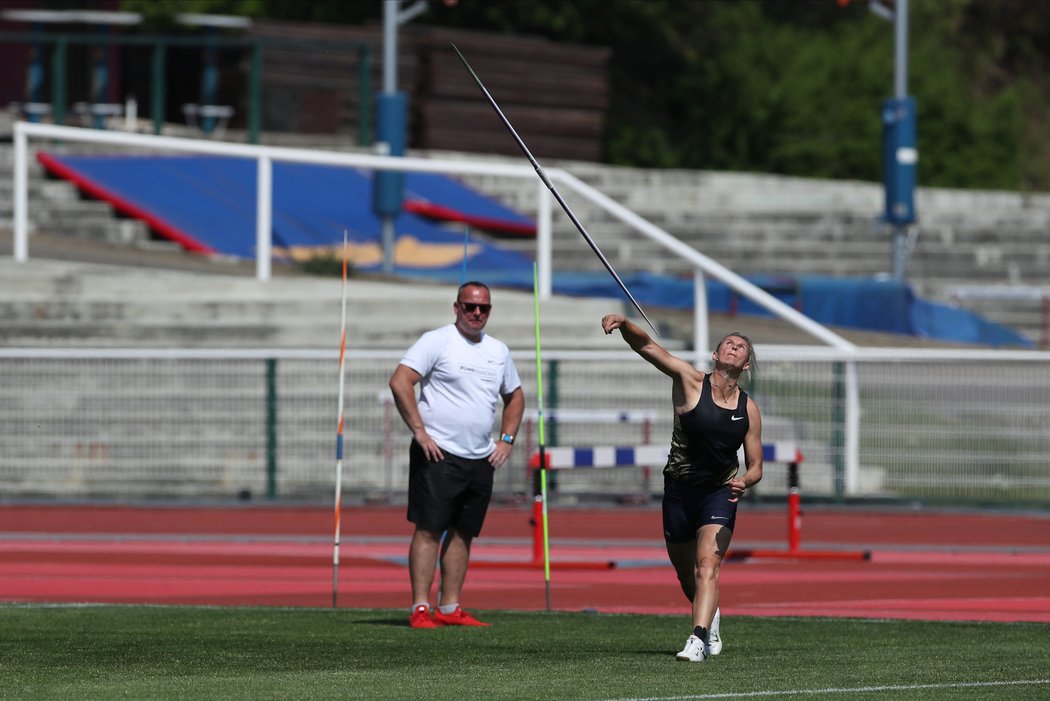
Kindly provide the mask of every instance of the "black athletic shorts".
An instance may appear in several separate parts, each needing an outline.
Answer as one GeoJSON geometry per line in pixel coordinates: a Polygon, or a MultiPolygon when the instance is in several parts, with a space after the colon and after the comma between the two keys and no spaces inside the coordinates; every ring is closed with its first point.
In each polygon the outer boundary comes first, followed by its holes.
{"type": "Polygon", "coordinates": [[[696,540],[698,531],[701,526],[709,524],[723,525],[732,531],[735,526],[737,503],[729,501],[732,496],[729,484],[717,485],[713,484],[691,485],[665,476],[662,505],[664,537],[667,543],[683,543],[696,540]]]}
{"type": "Polygon", "coordinates": [[[418,443],[413,439],[410,446],[410,464],[407,519],[422,529],[437,533],[452,529],[472,538],[480,534],[492,494],[495,469],[487,459],[468,459],[453,455],[443,450],[445,460],[434,462],[428,461],[418,443]]]}

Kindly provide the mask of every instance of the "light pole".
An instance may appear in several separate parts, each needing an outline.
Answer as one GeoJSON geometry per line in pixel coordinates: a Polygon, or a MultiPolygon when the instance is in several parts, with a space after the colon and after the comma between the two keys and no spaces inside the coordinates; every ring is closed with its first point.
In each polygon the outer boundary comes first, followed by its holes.
{"type": "Polygon", "coordinates": [[[869,5],[875,13],[894,22],[895,32],[894,97],[883,102],[882,108],[883,136],[883,161],[885,196],[883,220],[893,226],[892,277],[902,281],[914,245],[916,216],[914,202],[918,156],[916,144],[916,113],[915,98],[907,96],[908,38],[908,0],[896,0],[894,9],[890,10],[879,0],[871,0],[869,5]]]}
{"type": "MultiPolygon", "coordinates": [[[[401,10],[402,0],[383,0],[384,17],[383,86],[377,101],[377,133],[376,151],[382,155],[403,156],[405,146],[407,102],[405,93],[397,91],[397,28],[426,10],[426,0],[419,0],[405,10],[401,10]]],[[[373,176],[373,210],[380,219],[383,254],[382,271],[389,274],[394,272],[395,219],[401,211],[403,190],[403,173],[391,171],[376,171],[373,176]]]]}

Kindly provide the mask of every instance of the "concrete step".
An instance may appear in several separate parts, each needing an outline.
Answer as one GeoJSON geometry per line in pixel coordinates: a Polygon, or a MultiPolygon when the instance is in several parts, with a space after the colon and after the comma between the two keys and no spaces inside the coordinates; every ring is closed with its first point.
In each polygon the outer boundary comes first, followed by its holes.
{"type": "MultiPolygon", "coordinates": [[[[46,343],[111,347],[131,345],[177,345],[234,347],[259,345],[325,347],[339,342],[341,282],[334,278],[274,278],[266,283],[247,277],[167,271],[154,271],[33,259],[21,265],[4,258],[0,264],[0,344],[25,346],[46,343]]],[[[347,287],[347,334],[351,348],[407,347],[420,333],[452,321],[456,285],[419,285],[351,279],[347,287]]],[[[541,304],[541,332],[548,347],[608,347],[608,341],[598,325],[602,314],[623,309],[623,301],[560,297],[541,304]]],[[[494,289],[493,298],[495,308],[487,331],[514,348],[535,347],[532,292],[494,289]]]]}
{"type": "MultiPolygon", "coordinates": [[[[31,177],[27,183],[27,195],[30,203],[42,200],[50,202],[65,202],[88,201],[81,198],[75,187],[66,181],[46,180],[41,177],[31,177]]],[[[13,179],[9,174],[6,178],[0,173],[0,207],[12,208],[13,188],[13,179]]]]}

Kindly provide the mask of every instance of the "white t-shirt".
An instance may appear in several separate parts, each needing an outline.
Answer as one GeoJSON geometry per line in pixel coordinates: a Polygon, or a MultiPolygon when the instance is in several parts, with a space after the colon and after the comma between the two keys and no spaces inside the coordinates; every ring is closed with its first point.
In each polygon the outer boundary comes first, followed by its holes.
{"type": "Polygon", "coordinates": [[[492,436],[496,405],[503,395],[513,392],[522,384],[508,348],[503,342],[483,333],[479,342],[474,343],[462,336],[453,323],[423,334],[407,351],[401,363],[421,374],[418,403],[420,414],[428,433],[442,449],[461,457],[477,459],[487,457],[496,447],[492,436]]]}

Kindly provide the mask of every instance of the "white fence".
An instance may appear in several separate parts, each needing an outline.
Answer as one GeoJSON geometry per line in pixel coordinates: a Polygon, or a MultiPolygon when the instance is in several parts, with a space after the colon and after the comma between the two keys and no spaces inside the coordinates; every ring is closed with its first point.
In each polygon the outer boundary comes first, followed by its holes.
{"type": "MultiPolygon", "coordinates": [[[[337,353],[317,351],[109,350],[0,349],[0,477],[7,498],[230,499],[249,494],[254,498],[329,500],[334,481],[338,379],[337,353]]],[[[1050,500],[1050,353],[876,349],[852,353],[812,347],[758,346],[761,369],[752,391],[764,414],[764,441],[794,441],[805,456],[800,477],[806,496],[919,499],[931,502],[1046,505],[1050,500]],[[855,469],[847,458],[848,369],[855,366],[859,430],[855,469]]],[[[546,428],[548,446],[626,445],[668,441],[672,427],[668,380],[630,352],[544,353],[545,413],[573,418],[546,428]],[[612,409],[653,418],[645,422],[608,422],[606,414],[612,409]]],[[[407,431],[387,400],[387,381],[404,350],[347,352],[344,484],[348,498],[402,498],[407,485],[407,431]]],[[[559,472],[555,500],[638,493],[642,483],[638,471],[612,469],[559,472]]],[[[512,462],[497,475],[497,494],[510,498],[530,494],[525,463],[535,447],[535,433],[516,446],[512,462]]],[[[535,409],[534,355],[516,352],[531,414],[535,409]]],[[[772,497],[786,494],[783,471],[770,465],[759,492],[772,497]]],[[[654,493],[660,490],[659,466],[652,466],[654,493]]]]}

